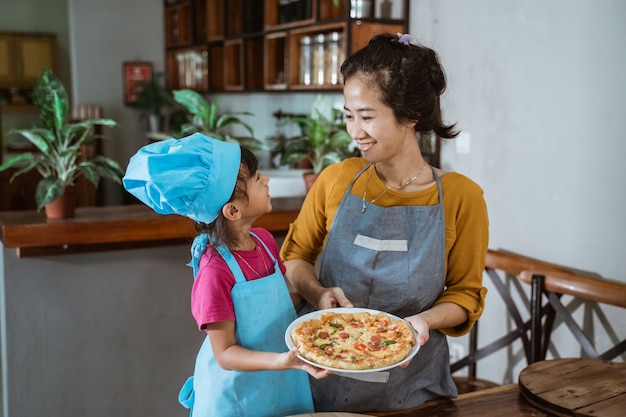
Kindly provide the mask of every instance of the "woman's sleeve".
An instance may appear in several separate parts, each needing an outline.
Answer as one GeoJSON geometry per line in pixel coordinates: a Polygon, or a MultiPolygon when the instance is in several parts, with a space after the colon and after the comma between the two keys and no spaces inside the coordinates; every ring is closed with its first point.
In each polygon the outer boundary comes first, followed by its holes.
{"type": "Polygon", "coordinates": [[[448,249],[447,258],[446,288],[435,304],[450,302],[462,307],[468,312],[468,321],[454,328],[440,329],[445,334],[451,336],[460,336],[469,332],[480,317],[484,309],[487,290],[482,284],[482,280],[488,244],[489,234],[488,214],[482,190],[478,185],[470,181],[470,183],[457,183],[458,189],[451,190],[453,195],[458,196],[455,201],[447,203],[453,207],[446,207],[446,245],[448,249]]]}

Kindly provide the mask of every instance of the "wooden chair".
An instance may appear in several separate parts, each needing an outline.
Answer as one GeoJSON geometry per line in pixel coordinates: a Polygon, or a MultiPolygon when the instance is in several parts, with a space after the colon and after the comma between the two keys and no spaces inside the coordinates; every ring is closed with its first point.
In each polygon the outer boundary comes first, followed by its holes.
{"type": "Polygon", "coordinates": [[[602,305],[626,308],[626,283],[597,277],[591,277],[575,272],[552,271],[540,270],[525,270],[521,274],[521,279],[532,287],[531,304],[531,362],[545,359],[550,345],[556,317],[564,323],[580,346],[582,357],[612,360],[626,352],[626,338],[624,334],[618,336],[601,308],[602,305]],[[578,322],[585,321],[590,322],[590,315],[596,317],[614,346],[603,352],[599,352],[593,340],[592,330],[595,332],[599,326],[589,325],[587,330],[578,322]],[[582,305],[588,308],[583,318],[576,320],[573,313],[582,305]],[[563,302],[563,296],[571,296],[571,300],[566,306],[563,302]],[[546,300],[544,304],[544,295],[546,300]]]}
{"type": "Polygon", "coordinates": [[[523,287],[523,282],[518,278],[522,271],[532,268],[550,271],[570,271],[565,267],[509,252],[489,249],[485,260],[485,272],[494,286],[497,293],[504,303],[510,318],[513,323],[513,329],[495,340],[478,348],[478,335],[479,321],[469,333],[468,354],[451,364],[451,370],[452,374],[467,367],[467,376],[452,375],[460,393],[471,392],[499,385],[497,383],[476,377],[476,365],[478,361],[510,345],[517,340],[521,341],[527,363],[531,363],[532,346],[530,334],[531,320],[522,318],[522,313],[518,307],[521,303],[516,303],[510,292],[507,282],[517,289],[517,293],[525,300],[528,316],[530,316],[530,302],[527,298],[528,289],[523,287]]]}

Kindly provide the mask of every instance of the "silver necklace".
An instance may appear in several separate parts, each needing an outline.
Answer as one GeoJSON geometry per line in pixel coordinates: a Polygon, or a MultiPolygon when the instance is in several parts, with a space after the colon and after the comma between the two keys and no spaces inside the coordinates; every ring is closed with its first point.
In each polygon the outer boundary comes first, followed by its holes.
{"type": "Polygon", "coordinates": [[[377,196],[372,200],[368,201],[366,197],[367,188],[371,177],[375,169],[375,166],[371,169],[367,178],[362,198],[362,213],[364,213],[368,207],[380,198],[390,189],[400,189],[410,184],[418,178],[429,164],[425,163],[420,170],[416,175],[404,183],[397,186],[388,186],[377,196]]]}
{"type": "Polygon", "coordinates": [[[266,272],[264,275],[262,274],[250,265],[237,251],[233,251],[233,252],[240,260],[244,262],[247,267],[256,274],[258,278],[261,278],[268,275],[269,273],[269,269],[266,262],[265,258],[259,248],[259,244],[256,244],[255,251],[258,251],[261,258],[263,262],[265,271],[266,272]]]}

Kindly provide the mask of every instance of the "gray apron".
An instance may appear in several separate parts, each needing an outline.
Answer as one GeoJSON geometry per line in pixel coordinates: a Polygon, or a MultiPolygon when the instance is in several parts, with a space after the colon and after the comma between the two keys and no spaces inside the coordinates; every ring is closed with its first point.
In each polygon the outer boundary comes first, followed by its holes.
{"type": "MultiPolygon", "coordinates": [[[[243,372],[223,369],[216,362],[208,335],[197,356],[194,375],[187,380],[179,395],[179,400],[183,406],[191,409],[190,417],[244,417],[248,416],[261,417],[274,417],[311,412],[313,408],[310,390],[306,372],[298,370],[243,372]]],[[[284,352],[288,350],[284,340],[286,328],[297,316],[283,276],[277,261],[261,239],[252,232],[274,261],[275,273],[257,280],[247,281],[229,249],[223,244],[216,249],[225,260],[236,279],[236,283],[231,291],[234,304],[236,320],[235,334],[237,342],[240,346],[254,350],[276,352],[284,352]]]]}
{"type": "MultiPolygon", "coordinates": [[[[433,171],[438,188],[439,204],[432,206],[398,206],[385,208],[371,204],[362,213],[362,199],[350,193],[355,180],[372,164],[368,164],[354,178],[343,197],[330,230],[320,268],[320,281],[325,287],[340,286],[349,300],[357,307],[380,310],[402,317],[413,315],[429,309],[442,293],[445,285],[445,224],[442,189],[439,176],[433,171]]],[[[445,335],[436,330],[431,330],[429,340],[420,350],[407,368],[393,368],[386,383],[369,382],[333,375],[321,380],[310,379],[316,411],[389,411],[409,408],[435,398],[457,396],[457,391],[450,374],[448,345],[445,335]]]]}

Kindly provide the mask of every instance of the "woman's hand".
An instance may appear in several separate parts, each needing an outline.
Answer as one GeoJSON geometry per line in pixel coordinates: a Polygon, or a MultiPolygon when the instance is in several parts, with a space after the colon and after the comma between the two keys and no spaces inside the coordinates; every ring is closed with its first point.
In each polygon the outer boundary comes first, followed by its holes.
{"type": "Polygon", "coordinates": [[[417,333],[417,345],[422,346],[428,341],[430,328],[428,323],[422,315],[418,314],[419,315],[410,316],[405,319],[407,321],[411,324],[417,333]]]}
{"type": "Polygon", "coordinates": [[[303,361],[297,357],[298,349],[294,348],[287,352],[281,355],[281,361],[284,361],[284,365],[285,369],[296,369],[303,370],[316,379],[321,379],[326,377],[331,374],[331,371],[324,369],[319,368],[309,364],[303,361]]]}
{"type": "Polygon", "coordinates": [[[429,340],[429,331],[444,328],[452,328],[462,324],[468,320],[468,315],[466,310],[456,304],[445,302],[436,305],[431,308],[416,315],[406,317],[405,320],[409,322],[418,333],[417,342],[421,347],[429,340]]]}
{"type": "Polygon", "coordinates": [[[343,291],[340,287],[332,287],[328,288],[324,288],[319,294],[317,305],[318,310],[324,309],[340,307],[352,308],[353,304],[348,300],[343,291]]]}
{"type": "Polygon", "coordinates": [[[315,274],[314,266],[306,261],[299,259],[285,260],[284,263],[286,270],[285,277],[295,291],[314,306],[317,310],[339,307],[353,307],[353,305],[347,298],[341,288],[337,287],[324,288],[315,274]]]}

